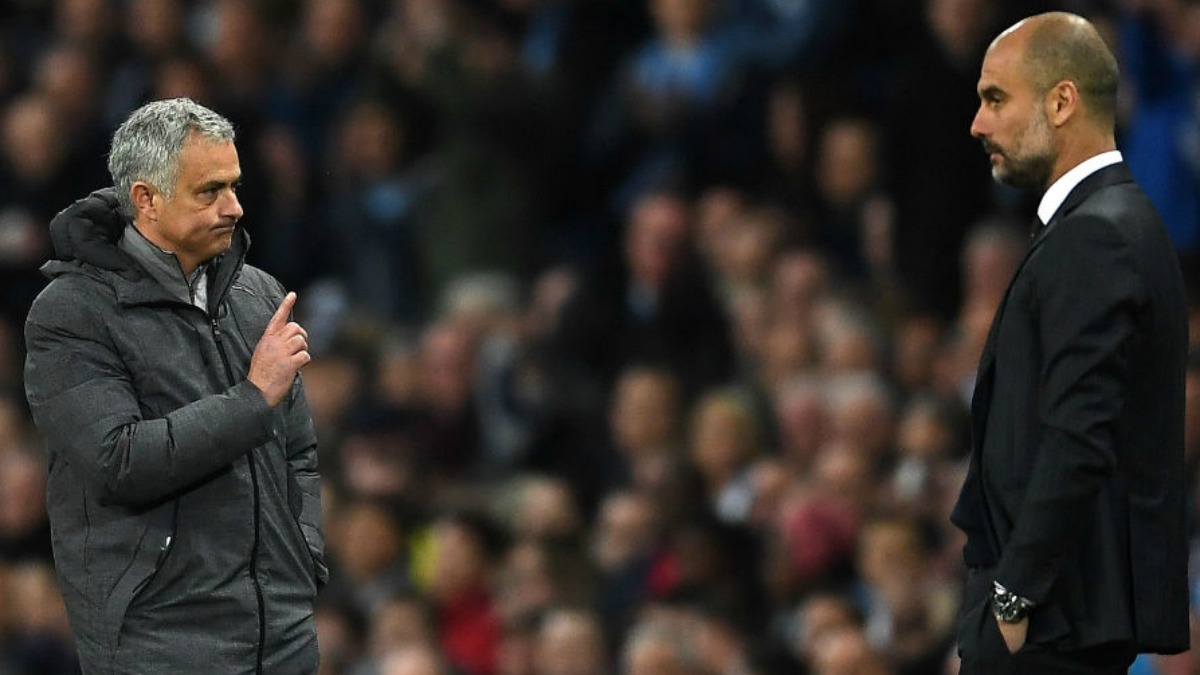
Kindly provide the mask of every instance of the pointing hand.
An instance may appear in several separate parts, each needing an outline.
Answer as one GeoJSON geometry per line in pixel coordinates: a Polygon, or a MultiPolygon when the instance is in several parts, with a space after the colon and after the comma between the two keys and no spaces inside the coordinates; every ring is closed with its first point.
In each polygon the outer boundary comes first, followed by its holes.
{"type": "Polygon", "coordinates": [[[289,292],[269,322],[263,335],[256,347],[251,361],[248,378],[262,393],[268,404],[273,407],[279,404],[288,393],[298,371],[312,359],[308,351],[307,332],[299,324],[289,319],[297,297],[294,292],[289,292]]]}

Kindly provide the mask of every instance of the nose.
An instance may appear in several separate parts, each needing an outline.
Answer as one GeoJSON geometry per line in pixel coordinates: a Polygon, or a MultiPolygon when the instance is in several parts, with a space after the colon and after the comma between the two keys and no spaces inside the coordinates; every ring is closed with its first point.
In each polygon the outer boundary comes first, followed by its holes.
{"type": "Polygon", "coordinates": [[[987,134],[984,117],[985,110],[983,105],[981,104],[977,110],[970,127],[970,133],[972,137],[979,139],[984,138],[987,134]]]}
{"type": "Polygon", "coordinates": [[[231,189],[227,191],[222,210],[222,216],[229,217],[238,220],[243,216],[244,212],[236,193],[231,189]]]}

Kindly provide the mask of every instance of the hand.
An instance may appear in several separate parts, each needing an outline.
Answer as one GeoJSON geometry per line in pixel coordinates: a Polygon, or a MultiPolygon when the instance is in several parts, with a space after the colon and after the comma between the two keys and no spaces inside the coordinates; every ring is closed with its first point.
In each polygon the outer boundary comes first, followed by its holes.
{"type": "Polygon", "coordinates": [[[1010,653],[1015,653],[1022,648],[1026,640],[1028,628],[1028,616],[1017,623],[1008,623],[992,617],[997,623],[1001,634],[1010,653]]]}
{"type": "Polygon", "coordinates": [[[298,371],[312,359],[308,351],[307,333],[297,322],[287,320],[296,302],[296,294],[289,291],[269,322],[263,335],[256,347],[251,361],[248,378],[260,391],[271,407],[278,405],[288,393],[298,371]]]}

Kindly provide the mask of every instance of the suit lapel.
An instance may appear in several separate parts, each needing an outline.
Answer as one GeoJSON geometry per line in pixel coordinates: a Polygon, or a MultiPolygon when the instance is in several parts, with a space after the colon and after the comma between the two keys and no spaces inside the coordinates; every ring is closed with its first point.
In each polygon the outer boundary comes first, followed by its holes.
{"type": "Polygon", "coordinates": [[[1070,193],[1048,222],[1033,239],[1029,249],[1016,270],[994,315],[978,366],[971,407],[974,423],[976,448],[982,447],[982,436],[990,403],[995,361],[995,347],[999,326],[1014,284],[1032,255],[1061,220],[1094,193],[1107,187],[1133,181],[1133,177],[1124,161],[1103,168],[1084,179],[1070,193]]]}

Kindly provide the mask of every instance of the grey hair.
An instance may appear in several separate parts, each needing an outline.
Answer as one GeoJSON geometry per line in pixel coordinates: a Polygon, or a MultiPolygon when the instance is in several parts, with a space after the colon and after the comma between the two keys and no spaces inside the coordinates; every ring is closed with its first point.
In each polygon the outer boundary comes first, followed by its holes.
{"type": "Polygon", "coordinates": [[[113,136],[108,161],[108,169],[112,177],[121,209],[128,216],[133,216],[134,208],[130,192],[134,182],[145,181],[167,197],[173,197],[175,185],[179,172],[179,154],[190,134],[197,133],[205,140],[216,143],[232,142],[236,135],[231,121],[186,97],[150,102],[138,108],[118,127],[113,136]]]}

